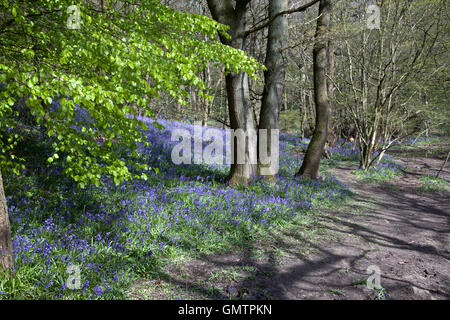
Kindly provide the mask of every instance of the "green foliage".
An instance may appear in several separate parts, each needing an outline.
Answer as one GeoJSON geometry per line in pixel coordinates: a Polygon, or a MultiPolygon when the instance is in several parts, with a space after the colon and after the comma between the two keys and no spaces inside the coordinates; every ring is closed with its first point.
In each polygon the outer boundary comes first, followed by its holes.
{"type": "Polygon", "coordinates": [[[14,153],[14,148],[29,127],[25,127],[18,107],[20,103],[32,120],[33,125],[38,124],[42,133],[48,136],[52,143],[52,153],[48,159],[48,163],[61,162],[67,164],[66,173],[82,187],[92,183],[98,186],[103,173],[112,176],[116,185],[135,176],[128,168],[150,170],[146,166],[136,162],[131,163],[120,157],[120,150],[126,149],[131,156],[136,155],[138,143],[146,144],[140,129],[145,129],[145,125],[136,118],[136,108],[144,110],[147,116],[154,116],[149,110],[150,99],[158,97],[161,92],[167,92],[182,102],[188,94],[181,88],[189,86],[197,87],[202,95],[206,85],[197,74],[210,62],[224,64],[232,71],[242,70],[254,77],[259,64],[243,52],[221,44],[216,38],[217,32],[226,35],[226,27],[204,16],[179,12],[152,0],[141,1],[135,6],[132,1],[109,1],[103,11],[90,1],[77,1],[80,12],[80,29],[70,29],[66,27],[73,14],[66,9],[74,2],[70,0],[35,0],[21,1],[1,0],[0,5],[2,15],[0,19],[0,130],[0,167],[18,173],[26,164],[14,153]],[[76,121],[78,106],[84,109],[93,121],[82,123],[76,121]],[[51,104],[58,100],[59,107],[55,110],[51,104]]]}

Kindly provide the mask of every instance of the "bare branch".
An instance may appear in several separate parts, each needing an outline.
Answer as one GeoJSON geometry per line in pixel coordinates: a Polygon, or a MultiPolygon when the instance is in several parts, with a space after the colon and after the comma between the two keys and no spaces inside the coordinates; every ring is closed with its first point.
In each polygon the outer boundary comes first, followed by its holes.
{"type": "Polygon", "coordinates": [[[266,22],[263,24],[259,26],[257,26],[249,30],[245,31],[245,36],[247,36],[262,29],[263,29],[271,24],[278,16],[282,15],[295,13],[304,11],[316,3],[320,1],[318,0],[312,0],[312,1],[302,6],[284,11],[278,13],[272,17],[266,22]]]}

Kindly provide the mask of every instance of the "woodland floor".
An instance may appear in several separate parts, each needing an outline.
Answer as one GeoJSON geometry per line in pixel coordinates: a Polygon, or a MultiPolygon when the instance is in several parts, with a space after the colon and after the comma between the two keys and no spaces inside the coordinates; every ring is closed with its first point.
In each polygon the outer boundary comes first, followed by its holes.
{"type": "MultiPolygon", "coordinates": [[[[340,164],[333,169],[333,174],[342,181],[348,184],[353,192],[352,198],[342,206],[325,210],[296,225],[267,234],[264,238],[249,241],[245,246],[226,253],[204,256],[167,265],[158,279],[142,279],[130,289],[130,299],[380,299],[450,299],[450,190],[431,193],[418,192],[419,176],[423,174],[433,175],[442,163],[442,155],[433,155],[428,148],[411,151],[401,149],[391,152],[405,168],[404,175],[386,183],[372,184],[360,181],[350,172],[356,169],[356,165],[348,163],[340,164]],[[383,289],[378,291],[366,287],[366,280],[369,276],[366,269],[372,265],[378,266],[381,272],[381,285],[383,289]]],[[[449,181],[449,164],[440,176],[449,181]]]]}

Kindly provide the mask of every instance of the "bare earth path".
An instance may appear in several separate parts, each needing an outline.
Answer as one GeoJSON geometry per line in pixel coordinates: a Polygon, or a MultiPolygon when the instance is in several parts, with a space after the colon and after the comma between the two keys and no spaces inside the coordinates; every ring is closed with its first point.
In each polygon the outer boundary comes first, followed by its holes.
{"type": "Polygon", "coordinates": [[[319,284],[323,286],[342,288],[341,297],[353,299],[364,298],[368,289],[360,291],[362,286],[348,286],[348,277],[354,282],[368,277],[366,270],[369,265],[379,266],[381,273],[381,284],[386,290],[387,298],[396,299],[450,299],[450,197],[448,192],[425,194],[420,194],[414,189],[418,187],[417,173],[408,173],[392,182],[375,186],[355,180],[348,171],[356,168],[338,167],[335,171],[337,177],[348,184],[356,194],[353,206],[347,206],[347,212],[334,212],[322,219],[324,225],[338,233],[340,240],[323,247],[323,258],[335,259],[335,270],[348,268],[346,276],[327,278],[332,281],[319,284]]]}
{"type": "Polygon", "coordinates": [[[228,254],[210,255],[176,265],[168,266],[164,276],[157,280],[144,280],[136,285],[132,292],[133,299],[211,298],[220,299],[234,298],[245,299],[394,299],[450,299],[450,195],[448,191],[428,194],[418,193],[416,189],[419,184],[418,178],[426,169],[439,167],[440,160],[422,158],[405,161],[403,165],[409,168],[406,174],[392,182],[375,185],[360,181],[350,172],[356,168],[348,164],[339,166],[333,170],[337,178],[348,184],[355,194],[352,200],[343,207],[326,211],[310,225],[271,235],[271,243],[249,242],[247,246],[228,254]],[[365,287],[369,275],[366,271],[369,266],[377,266],[381,272],[381,286],[385,289],[378,292],[365,287]]]}

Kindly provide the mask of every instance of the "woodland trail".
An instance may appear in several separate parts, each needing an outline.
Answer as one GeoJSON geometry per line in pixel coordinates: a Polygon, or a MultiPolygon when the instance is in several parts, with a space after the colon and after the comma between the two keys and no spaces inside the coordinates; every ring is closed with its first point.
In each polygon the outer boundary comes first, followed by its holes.
{"type": "MultiPolygon", "coordinates": [[[[374,185],[357,181],[350,172],[354,167],[342,166],[335,169],[336,176],[342,181],[348,184],[355,194],[353,201],[339,212],[331,212],[320,219],[324,227],[335,232],[338,241],[320,246],[319,260],[333,261],[326,266],[327,277],[323,272],[323,281],[318,280],[324,293],[325,287],[334,288],[340,297],[346,299],[361,299],[373,297],[374,291],[366,288],[364,279],[369,276],[366,272],[370,264],[379,267],[381,274],[381,284],[386,294],[385,298],[394,299],[450,299],[450,195],[448,191],[428,194],[416,192],[419,185],[418,176],[429,168],[437,168],[433,159],[417,158],[418,159],[404,161],[405,165],[416,164],[408,167],[408,172],[391,182],[374,185]]],[[[332,298],[328,294],[325,298],[332,298]]]]}

